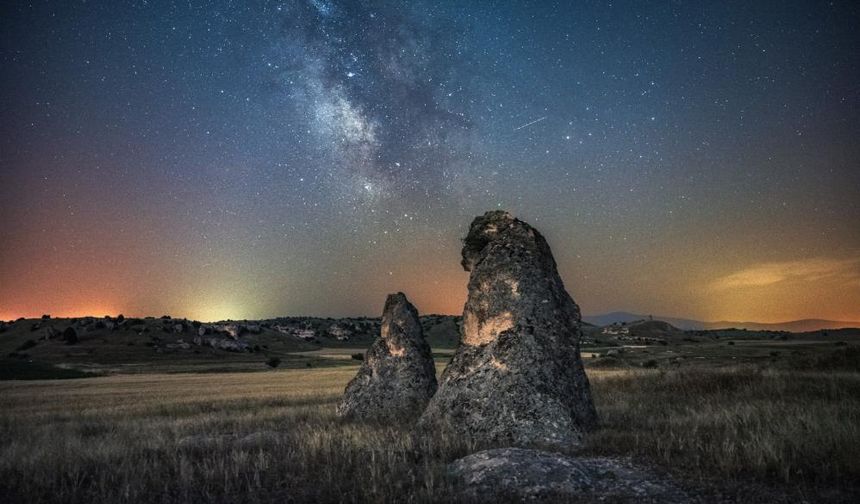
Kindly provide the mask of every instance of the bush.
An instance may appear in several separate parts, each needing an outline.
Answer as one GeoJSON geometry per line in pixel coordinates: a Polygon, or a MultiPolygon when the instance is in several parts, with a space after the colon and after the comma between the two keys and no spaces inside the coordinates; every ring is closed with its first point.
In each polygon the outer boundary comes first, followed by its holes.
{"type": "Polygon", "coordinates": [[[593,361],[588,363],[588,366],[592,368],[607,368],[626,367],[626,364],[621,360],[613,356],[602,356],[597,358],[593,361]]]}
{"type": "Polygon", "coordinates": [[[72,327],[67,327],[64,331],[62,337],[66,344],[70,345],[78,343],[79,339],[76,330],[72,327]]]}
{"type": "Polygon", "coordinates": [[[30,339],[21,344],[17,349],[17,351],[21,351],[29,349],[35,347],[37,344],[37,342],[31,339],[30,339]]]}
{"type": "Polygon", "coordinates": [[[353,360],[362,361],[364,360],[364,355],[361,353],[354,353],[356,354],[351,354],[351,357],[353,360]]]}
{"type": "Polygon", "coordinates": [[[281,359],[277,357],[272,357],[267,360],[266,363],[267,366],[273,369],[278,367],[281,363],[281,359]]]}

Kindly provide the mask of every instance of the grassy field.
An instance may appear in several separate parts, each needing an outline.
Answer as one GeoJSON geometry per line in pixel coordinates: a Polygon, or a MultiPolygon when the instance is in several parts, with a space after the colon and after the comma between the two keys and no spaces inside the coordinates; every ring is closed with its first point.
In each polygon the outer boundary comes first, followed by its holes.
{"type": "MultiPolygon", "coordinates": [[[[415,438],[408,425],[358,425],[341,423],[334,415],[335,404],[358,363],[338,367],[213,374],[134,374],[70,380],[0,382],[0,495],[2,502],[57,502],[72,503],[135,502],[446,501],[453,490],[445,469],[447,463],[475,448],[460,445],[456,440],[415,438]]],[[[660,466],[706,500],[747,501],[853,500],[860,477],[860,373],[813,370],[803,372],[738,366],[717,368],[647,369],[588,369],[602,426],[589,436],[585,453],[632,455],[636,461],[660,466]]]]}

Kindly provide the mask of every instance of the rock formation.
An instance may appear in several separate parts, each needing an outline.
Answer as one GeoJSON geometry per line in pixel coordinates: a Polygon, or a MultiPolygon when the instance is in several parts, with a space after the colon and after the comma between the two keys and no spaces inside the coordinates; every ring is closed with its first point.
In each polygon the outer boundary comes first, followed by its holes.
{"type": "Polygon", "coordinates": [[[474,219],[462,248],[462,265],[470,274],[467,301],[464,308],[460,345],[441,377],[439,388],[420,420],[420,429],[438,429],[482,445],[522,446],[545,445],[571,447],[580,443],[583,433],[596,423],[596,415],[579,351],[580,311],[563,286],[548,244],[536,229],[502,211],[492,211],[474,219]]]}
{"type": "Polygon", "coordinates": [[[401,421],[418,416],[434,393],[437,387],[434,364],[430,348],[424,337],[417,311],[402,292],[388,296],[385,304],[379,336],[368,351],[356,377],[347,384],[344,396],[337,410],[339,416],[361,420],[384,421],[388,420],[401,421]]]}

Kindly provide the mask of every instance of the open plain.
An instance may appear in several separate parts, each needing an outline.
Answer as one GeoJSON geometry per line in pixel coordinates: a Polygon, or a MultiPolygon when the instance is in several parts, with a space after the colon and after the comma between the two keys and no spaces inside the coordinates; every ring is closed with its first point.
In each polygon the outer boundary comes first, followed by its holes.
{"type": "MultiPolygon", "coordinates": [[[[415,437],[411,425],[346,423],[335,416],[336,405],[359,363],[344,358],[350,348],[312,350],[313,359],[332,359],[332,365],[287,369],[267,369],[258,356],[254,372],[196,372],[194,366],[175,362],[168,372],[141,372],[62,380],[16,380],[0,382],[0,493],[6,502],[59,502],[74,503],[155,502],[434,501],[457,500],[457,488],[447,469],[450,462],[479,448],[438,436],[415,437]]],[[[651,465],[683,487],[693,501],[718,502],[849,502],[857,498],[860,478],[860,372],[857,367],[860,347],[850,344],[770,340],[757,343],[771,348],[763,352],[749,342],[679,343],[671,346],[632,348],[611,357],[585,357],[600,424],[577,453],[629,458],[636,464],[651,465]],[[662,353],[687,356],[681,364],[662,353]]],[[[437,368],[440,373],[450,352],[437,353],[437,368]]],[[[593,353],[607,353],[604,346],[593,353]]]]}

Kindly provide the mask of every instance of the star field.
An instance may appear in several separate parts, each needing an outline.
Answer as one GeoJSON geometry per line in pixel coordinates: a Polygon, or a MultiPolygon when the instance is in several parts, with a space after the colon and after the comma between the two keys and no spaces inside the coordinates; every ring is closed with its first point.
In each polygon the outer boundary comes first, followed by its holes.
{"type": "Polygon", "coordinates": [[[568,289],[586,313],[624,310],[703,319],[787,320],[809,317],[860,321],[860,120],[858,8],[853,2],[509,2],[415,2],[298,0],[277,2],[33,2],[2,6],[0,189],[0,318],[52,314],[172,315],[212,319],[299,315],[377,315],[387,292],[405,291],[422,312],[457,313],[463,306],[467,277],[459,265],[460,240],[472,218],[488,209],[506,208],[546,234],[568,289]]]}

